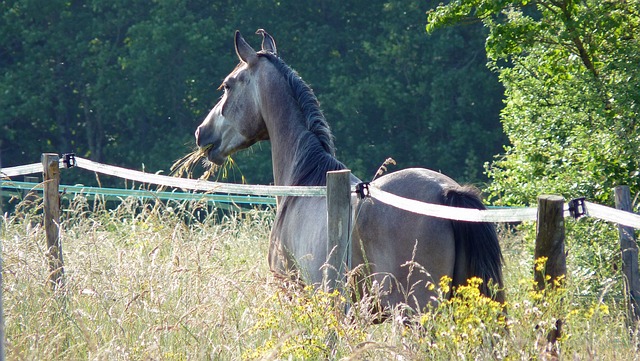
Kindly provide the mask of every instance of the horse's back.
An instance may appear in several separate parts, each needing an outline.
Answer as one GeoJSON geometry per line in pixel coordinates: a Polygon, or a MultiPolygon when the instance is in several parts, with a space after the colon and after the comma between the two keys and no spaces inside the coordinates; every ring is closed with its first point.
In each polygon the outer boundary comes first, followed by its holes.
{"type": "MultiPolygon", "coordinates": [[[[382,301],[392,305],[401,302],[406,302],[413,306],[424,307],[427,299],[435,295],[428,283],[437,285],[442,276],[452,276],[455,262],[455,240],[450,220],[422,216],[401,210],[372,199],[366,199],[356,208],[354,236],[354,264],[362,263],[374,273],[374,278],[385,287],[385,291],[390,293],[382,301]],[[391,274],[395,275],[395,281],[387,277],[391,274]],[[411,267],[417,265],[421,267],[411,267]]],[[[389,193],[427,203],[444,204],[446,190],[459,187],[456,182],[440,173],[426,169],[412,168],[388,174],[374,181],[372,185],[389,193]]]]}
{"type": "Polygon", "coordinates": [[[453,187],[459,187],[459,184],[447,176],[439,172],[423,168],[409,168],[390,173],[375,180],[371,183],[376,187],[391,193],[404,197],[431,203],[442,202],[444,190],[453,187]]]}

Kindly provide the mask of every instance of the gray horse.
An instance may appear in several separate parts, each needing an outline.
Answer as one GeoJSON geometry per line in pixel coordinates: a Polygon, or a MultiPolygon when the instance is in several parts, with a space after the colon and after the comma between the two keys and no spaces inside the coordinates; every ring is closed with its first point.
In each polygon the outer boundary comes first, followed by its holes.
{"type": "MultiPolygon", "coordinates": [[[[196,130],[196,144],[207,153],[208,160],[221,165],[230,154],[263,140],[271,140],[274,181],[277,186],[311,186],[326,185],[326,172],[346,168],[334,155],[333,137],[312,90],[277,54],[276,43],[268,33],[261,29],[257,33],[263,36],[261,51],[257,52],[245,41],[239,32],[235,32],[235,47],[240,63],[225,79],[221,86],[225,93],[196,130]]],[[[503,302],[502,255],[493,224],[460,222],[414,214],[371,200],[359,200],[352,206],[356,211],[351,239],[353,243],[351,267],[360,270],[358,281],[361,293],[367,291],[365,285],[376,285],[381,292],[381,307],[392,307],[404,303],[417,310],[433,302],[441,277],[446,276],[452,279],[452,286],[465,284],[470,277],[480,277],[483,281],[482,292],[503,302]]],[[[322,197],[289,197],[277,198],[277,214],[270,237],[269,262],[271,270],[287,275],[294,271],[304,282],[319,285],[323,279],[323,267],[327,260],[327,212],[326,199],[322,197]]],[[[396,195],[424,202],[460,207],[485,209],[477,193],[471,187],[463,187],[448,177],[430,170],[414,168],[394,172],[376,179],[370,185],[396,195]]],[[[360,181],[352,178],[354,184],[360,181]]]]}

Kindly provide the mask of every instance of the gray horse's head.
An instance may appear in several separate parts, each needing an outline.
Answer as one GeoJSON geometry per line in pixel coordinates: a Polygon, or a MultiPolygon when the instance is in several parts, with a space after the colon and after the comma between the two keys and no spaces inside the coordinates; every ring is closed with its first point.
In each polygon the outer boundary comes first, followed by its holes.
{"type": "MultiPolygon", "coordinates": [[[[244,149],[259,141],[270,139],[262,116],[260,94],[260,78],[265,76],[261,70],[269,62],[260,57],[256,51],[244,40],[239,31],[235,32],[235,49],[240,61],[238,65],[225,79],[220,88],[224,90],[223,96],[210,112],[195,132],[196,143],[201,149],[206,150],[208,159],[216,164],[222,164],[228,156],[239,150],[244,149]]],[[[276,54],[276,47],[274,39],[261,28],[257,33],[263,36],[262,51],[276,54]]]]}

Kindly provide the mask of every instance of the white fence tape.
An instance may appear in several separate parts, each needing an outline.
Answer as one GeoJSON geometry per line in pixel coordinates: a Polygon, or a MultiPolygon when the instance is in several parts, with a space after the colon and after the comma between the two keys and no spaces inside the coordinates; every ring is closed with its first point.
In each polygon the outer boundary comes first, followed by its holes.
{"type": "Polygon", "coordinates": [[[31,164],[19,166],[0,169],[0,176],[5,177],[13,177],[31,174],[38,173],[42,173],[43,169],[42,167],[42,163],[35,163],[31,164]]]}
{"type": "Polygon", "coordinates": [[[485,210],[451,207],[442,205],[425,203],[418,201],[401,197],[384,191],[376,187],[370,186],[369,190],[374,201],[378,201],[410,212],[430,216],[461,221],[478,222],[516,222],[536,220],[537,216],[537,208],[524,208],[490,209],[485,210]]]}
{"type": "Polygon", "coordinates": [[[632,227],[636,229],[640,229],[640,215],[626,211],[616,209],[586,201],[585,204],[586,211],[588,216],[611,222],[626,226],[632,227]]]}
{"type": "Polygon", "coordinates": [[[213,182],[209,181],[180,178],[155,174],[141,172],[119,167],[101,164],[84,158],[76,157],[76,166],[88,170],[99,173],[123,178],[144,183],[150,183],[159,185],[184,189],[219,193],[252,195],[267,196],[326,196],[326,187],[296,187],[274,186],[250,185],[213,182]]]}
{"type": "MultiPolygon", "coordinates": [[[[140,182],[184,189],[217,193],[237,194],[263,196],[326,196],[326,186],[309,187],[294,186],[296,187],[235,184],[180,178],[136,171],[120,167],[101,164],[81,157],[76,157],[76,166],[90,171],[140,182]]],[[[430,216],[461,221],[478,222],[519,222],[537,220],[537,207],[519,208],[491,209],[484,210],[452,207],[441,205],[425,203],[401,197],[372,186],[368,189],[374,201],[378,201],[414,213],[430,216]]],[[[585,201],[587,215],[596,218],[615,223],[640,229],[640,215],[585,201]]],[[[0,169],[0,176],[5,177],[13,177],[42,172],[42,163],[37,163],[0,169]]],[[[565,207],[565,217],[569,213],[565,207]]]]}

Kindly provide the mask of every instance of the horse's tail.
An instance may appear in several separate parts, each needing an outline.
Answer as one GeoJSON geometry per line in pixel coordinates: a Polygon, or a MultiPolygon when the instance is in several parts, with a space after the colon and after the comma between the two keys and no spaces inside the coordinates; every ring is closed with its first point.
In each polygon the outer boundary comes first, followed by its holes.
{"type": "MultiPolygon", "coordinates": [[[[456,255],[455,266],[452,285],[457,286],[466,284],[468,279],[472,277],[480,277],[483,282],[480,289],[483,294],[504,303],[502,268],[503,259],[494,223],[480,222],[474,222],[452,221],[455,239],[456,255]]],[[[447,190],[445,194],[445,204],[454,207],[486,209],[481,200],[480,193],[474,186],[463,186],[447,190]]]]}

